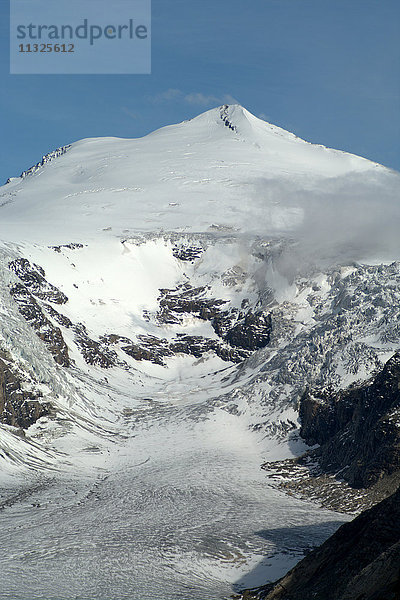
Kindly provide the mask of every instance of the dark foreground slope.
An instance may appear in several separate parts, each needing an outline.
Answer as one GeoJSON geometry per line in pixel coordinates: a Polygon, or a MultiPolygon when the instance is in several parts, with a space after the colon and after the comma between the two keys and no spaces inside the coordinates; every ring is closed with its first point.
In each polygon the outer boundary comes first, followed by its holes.
{"type": "Polygon", "coordinates": [[[341,526],[338,531],[321,546],[310,553],[286,575],[277,582],[254,590],[248,590],[240,597],[244,600],[256,599],[264,600],[400,600],[400,487],[394,494],[360,515],[352,521],[341,526]]]}

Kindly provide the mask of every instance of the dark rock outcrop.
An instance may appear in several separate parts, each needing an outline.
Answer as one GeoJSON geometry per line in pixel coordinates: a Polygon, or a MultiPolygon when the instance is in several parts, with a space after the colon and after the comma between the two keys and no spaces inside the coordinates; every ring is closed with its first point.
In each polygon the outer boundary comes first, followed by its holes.
{"type": "Polygon", "coordinates": [[[41,417],[50,414],[51,407],[48,403],[40,402],[40,395],[25,391],[22,386],[23,381],[21,377],[13,370],[11,358],[6,352],[0,350],[0,422],[16,427],[25,429],[34,423],[41,417]]]}
{"type": "Polygon", "coordinates": [[[310,553],[284,577],[274,584],[270,584],[253,590],[248,590],[241,595],[242,600],[304,600],[308,599],[319,600],[399,600],[400,596],[400,487],[394,494],[360,515],[351,522],[345,524],[321,546],[310,553]]]}
{"type": "Polygon", "coordinates": [[[174,246],[172,250],[173,256],[181,261],[192,262],[192,264],[195,260],[199,258],[204,251],[203,247],[185,246],[174,246]]]}
{"type": "Polygon", "coordinates": [[[25,258],[19,258],[9,263],[10,268],[18,277],[30,293],[43,300],[57,304],[65,304],[68,300],[67,296],[56,287],[45,280],[45,271],[38,265],[32,264],[25,258]]]}
{"type": "Polygon", "coordinates": [[[71,243],[67,244],[63,244],[49,247],[58,253],[61,253],[62,249],[64,248],[72,250],[80,249],[84,248],[84,245],[80,243],[71,243]]]}
{"type": "Polygon", "coordinates": [[[172,357],[177,354],[185,354],[200,358],[207,352],[214,351],[223,361],[241,362],[250,355],[248,352],[229,347],[228,345],[216,339],[211,339],[200,336],[192,336],[184,334],[179,334],[171,340],[149,335],[138,335],[138,344],[127,338],[113,333],[102,338],[102,342],[107,345],[112,345],[117,344],[123,352],[138,361],[146,360],[162,366],[166,365],[164,358],[172,357]]]}
{"type": "Polygon", "coordinates": [[[117,364],[117,356],[114,350],[111,349],[101,341],[96,341],[90,338],[84,325],[80,323],[72,327],[75,333],[74,341],[79,348],[83,356],[86,363],[95,366],[99,366],[103,368],[111,368],[117,364]]]}
{"type": "Polygon", "coordinates": [[[138,336],[142,343],[141,344],[137,344],[127,337],[116,334],[108,334],[101,338],[102,343],[108,346],[116,345],[126,354],[138,361],[146,360],[162,366],[165,365],[163,357],[168,356],[172,356],[172,352],[169,348],[167,340],[153,336],[138,336]]]}
{"type": "Polygon", "coordinates": [[[55,321],[61,325],[66,328],[70,328],[74,327],[72,322],[69,318],[64,315],[60,313],[50,305],[46,304],[43,304],[43,306],[46,311],[55,321]]]}
{"type": "Polygon", "coordinates": [[[68,350],[60,329],[52,324],[50,320],[45,316],[40,306],[33,296],[24,285],[17,283],[10,288],[10,292],[16,302],[19,311],[34,330],[39,338],[44,341],[55,360],[60,365],[66,367],[70,365],[68,350]]]}
{"type": "Polygon", "coordinates": [[[266,315],[261,311],[254,313],[249,313],[239,320],[235,326],[230,329],[225,336],[225,340],[232,346],[252,351],[266,346],[269,342],[272,328],[271,315],[266,315]]]}
{"type": "MultiPolygon", "coordinates": [[[[84,325],[79,323],[75,324],[67,317],[59,312],[50,303],[64,305],[68,300],[67,296],[46,280],[43,268],[35,264],[31,264],[25,257],[12,261],[9,265],[10,269],[17,275],[21,282],[11,286],[10,292],[18,306],[19,311],[33,328],[40,339],[44,341],[58,364],[66,367],[70,366],[69,352],[60,328],[54,325],[45,315],[44,311],[61,326],[74,331],[74,341],[80,350],[84,359],[88,364],[105,368],[110,368],[117,364],[117,354],[101,341],[97,341],[90,338],[84,325]]],[[[69,244],[69,245],[53,247],[59,253],[64,246],[70,249],[82,248],[83,244],[69,244]]]]}
{"type": "Polygon", "coordinates": [[[326,389],[319,392],[306,392],[300,400],[299,413],[301,424],[301,435],[309,445],[319,444],[323,444],[333,437],[345,427],[351,420],[354,411],[354,407],[351,402],[348,402],[341,398],[341,394],[330,389],[326,389]]]}
{"type": "Polygon", "coordinates": [[[199,359],[205,352],[214,351],[222,360],[234,362],[242,362],[248,355],[248,354],[229,347],[218,340],[210,339],[199,336],[191,336],[183,334],[177,334],[177,338],[171,342],[170,347],[173,353],[182,353],[191,355],[199,359]]]}
{"type": "MultiPolygon", "coordinates": [[[[272,329],[272,322],[271,315],[260,310],[256,312],[235,309],[223,310],[222,307],[227,304],[226,300],[211,298],[206,297],[208,289],[204,287],[193,288],[187,283],[175,289],[160,289],[161,294],[159,300],[160,309],[157,315],[157,319],[160,324],[180,324],[185,314],[190,314],[199,319],[210,322],[216,334],[229,346],[251,352],[264,347],[269,343],[272,329]]],[[[242,360],[246,357],[242,352],[242,360]]]]}
{"type": "Polygon", "coordinates": [[[223,122],[227,128],[228,126],[228,128],[236,133],[238,132],[237,128],[229,119],[228,108],[229,110],[229,105],[222,105],[220,108],[220,117],[223,122]]]}
{"type": "Polygon", "coordinates": [[[300,433],[307,443],[312,444],[319,443],[320,447],[308,454],[316,459],[323,470],[328,473],[336,473],[340,471],[340,476],[355,488],[370,487],[385,477],[390,476],[400,470],[400,353],[396,353],[386,364],[380,373],[376,375],[372,381],[361,386],[338,392],[306,393],[300,403],[300,416],[302,424],[300,433]]]}
{"type": "Polygon", "coordinates": [[[228,301],[209,298],[206,297],[207,287],[202,287],[194,288],[188,284],[183,284],[174,289],[160,289],[159,304],[160,308],[156,318],[160,324],[179,324],[185,314],[190,314],[202,320],[212,320],[221,314],[221,306],[226,305],[228,301]]]}

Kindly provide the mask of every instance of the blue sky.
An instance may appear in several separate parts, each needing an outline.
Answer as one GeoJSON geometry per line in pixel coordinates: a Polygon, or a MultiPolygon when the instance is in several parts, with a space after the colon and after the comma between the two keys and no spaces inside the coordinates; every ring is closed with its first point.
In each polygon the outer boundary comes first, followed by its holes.
{"type": "Polygon", "coordinates": [[[152,75],[39,75],[9,75],[8,0],[2,0],[0,11],[1,42],[0,143],[0,183],[40,160],[41,156],[59,146],[87,137],[103,136],[138,137],[164,125],[181,121],[223,103],[238,102],[255,114],[308,140],[355,153],[400,170],[400,2],[393,0],[153,0],[152,47],[152,75]]]}

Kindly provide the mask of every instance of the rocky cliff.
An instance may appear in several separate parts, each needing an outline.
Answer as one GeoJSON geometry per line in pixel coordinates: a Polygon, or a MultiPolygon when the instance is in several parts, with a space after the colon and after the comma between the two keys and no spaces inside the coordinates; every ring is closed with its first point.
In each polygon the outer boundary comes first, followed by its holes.
{"type": "Polygon", "coordinates": [[[396,353],[385,365],[383,369],[369,383],[336,393],[328,391],[317,393],[307,392],[300,401],[301,436],[311,445],[317,443],[321,446],[309,454],[318,461],[322,469],[328,473],[337,474],[355,488],[369,487],[386,477],[392,476],[400,470],[400,429],[399,425],[400,403],[400,353],[396,353]]]}
{"type": "Polygon", "coordinates": [[[39,394],[27,389],[26,383],[18,373],[14,370],[11,358],[6,352],[0,350],[0,423],[23,429],[27,428],[34,423],[41,417],[49,414],[51,409],[50,405],[42,401],[39,394]]]}

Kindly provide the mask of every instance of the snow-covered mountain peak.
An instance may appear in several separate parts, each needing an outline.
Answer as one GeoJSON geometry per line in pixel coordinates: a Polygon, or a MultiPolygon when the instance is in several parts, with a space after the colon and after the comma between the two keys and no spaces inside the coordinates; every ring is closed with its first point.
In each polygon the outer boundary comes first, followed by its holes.
{"type": "Polygon", "coordinates": [[[256,116],[239,104],[229,105],[225,104],[207,111],[190,120],[156,131],[155,134],[166,133],[170,134],[174,128],[179,128],[181,132],[190,133],[197,139],[207,138],[216,141],[221,138],[232,139],[252,144],[264,149],[280,141],[285,140],[292,143],[309,144],[292,133],[291,133],[256,116]],[[273,138],[282,138],[278,140],[273,138]]]}
{"type": "Polygon", "coordinates": [[[196,117],[193,121],[220,132],[225,130],[225,134],[232,132],[241,138],[251,142],[257,141],[261,141],[267,142],[271,134],[280,136],[292,141],[296,140],[302,144],[304,141],[287,131],[263,120],[257,117],[241,105],[236,104],[224,105],[210,110],[196,117]]]}
{"type": "MultiPolygon", "coordinates": [[[[97,138],[81,140],[58,152],[25,173],[25,177],[14,179],[0,190],[0,207],[3,239],[21,239],[52,244],[87,241],[105,230],[121,238],[137,232],[206,232],[225,231],[261,236],[296,235],[308,220],[335,207],[335,220],[340,220],[343,210],[354,218],[354,212],[350,209],[356,189],[357,198],[380,201],[376,210],[382,211],[386,195],[390,203],[397,187],[397,175],[381,166],[354,155],[305,142],[292,134],[261,120],[239,105],[224,105],[201,114],[192,120],[165,127],[140,139],[97,138]]],[[[313,221],[313,230],[319,227],[313,221]]]]}
{"type": "Polygon", "coordinates": [[[240,131],[250,133],[251,131],[252,122],[261,121],[242,106],[238,104],[231,105],[223,105],[209,110],[190,120],[184,123],[191,123],[212,129],[224,131],[225,126],[227,134],[230,131],[237,133],[240,131]]]}
{"type": "Polygon", "coordinates": [[[237,104],[227,105],[226,104],[206,111],[193,118],[174,125],[164,127],[150,134],[150,136],[176,136],[184,137],[188,135],[192,136],[194,142],[206,139],[216,142],[220,139],[234,139],[242,141],[268,143],[271,134],[304,143],[304,141],[287,131],[258,118],[241,105],[237,104]]]}

